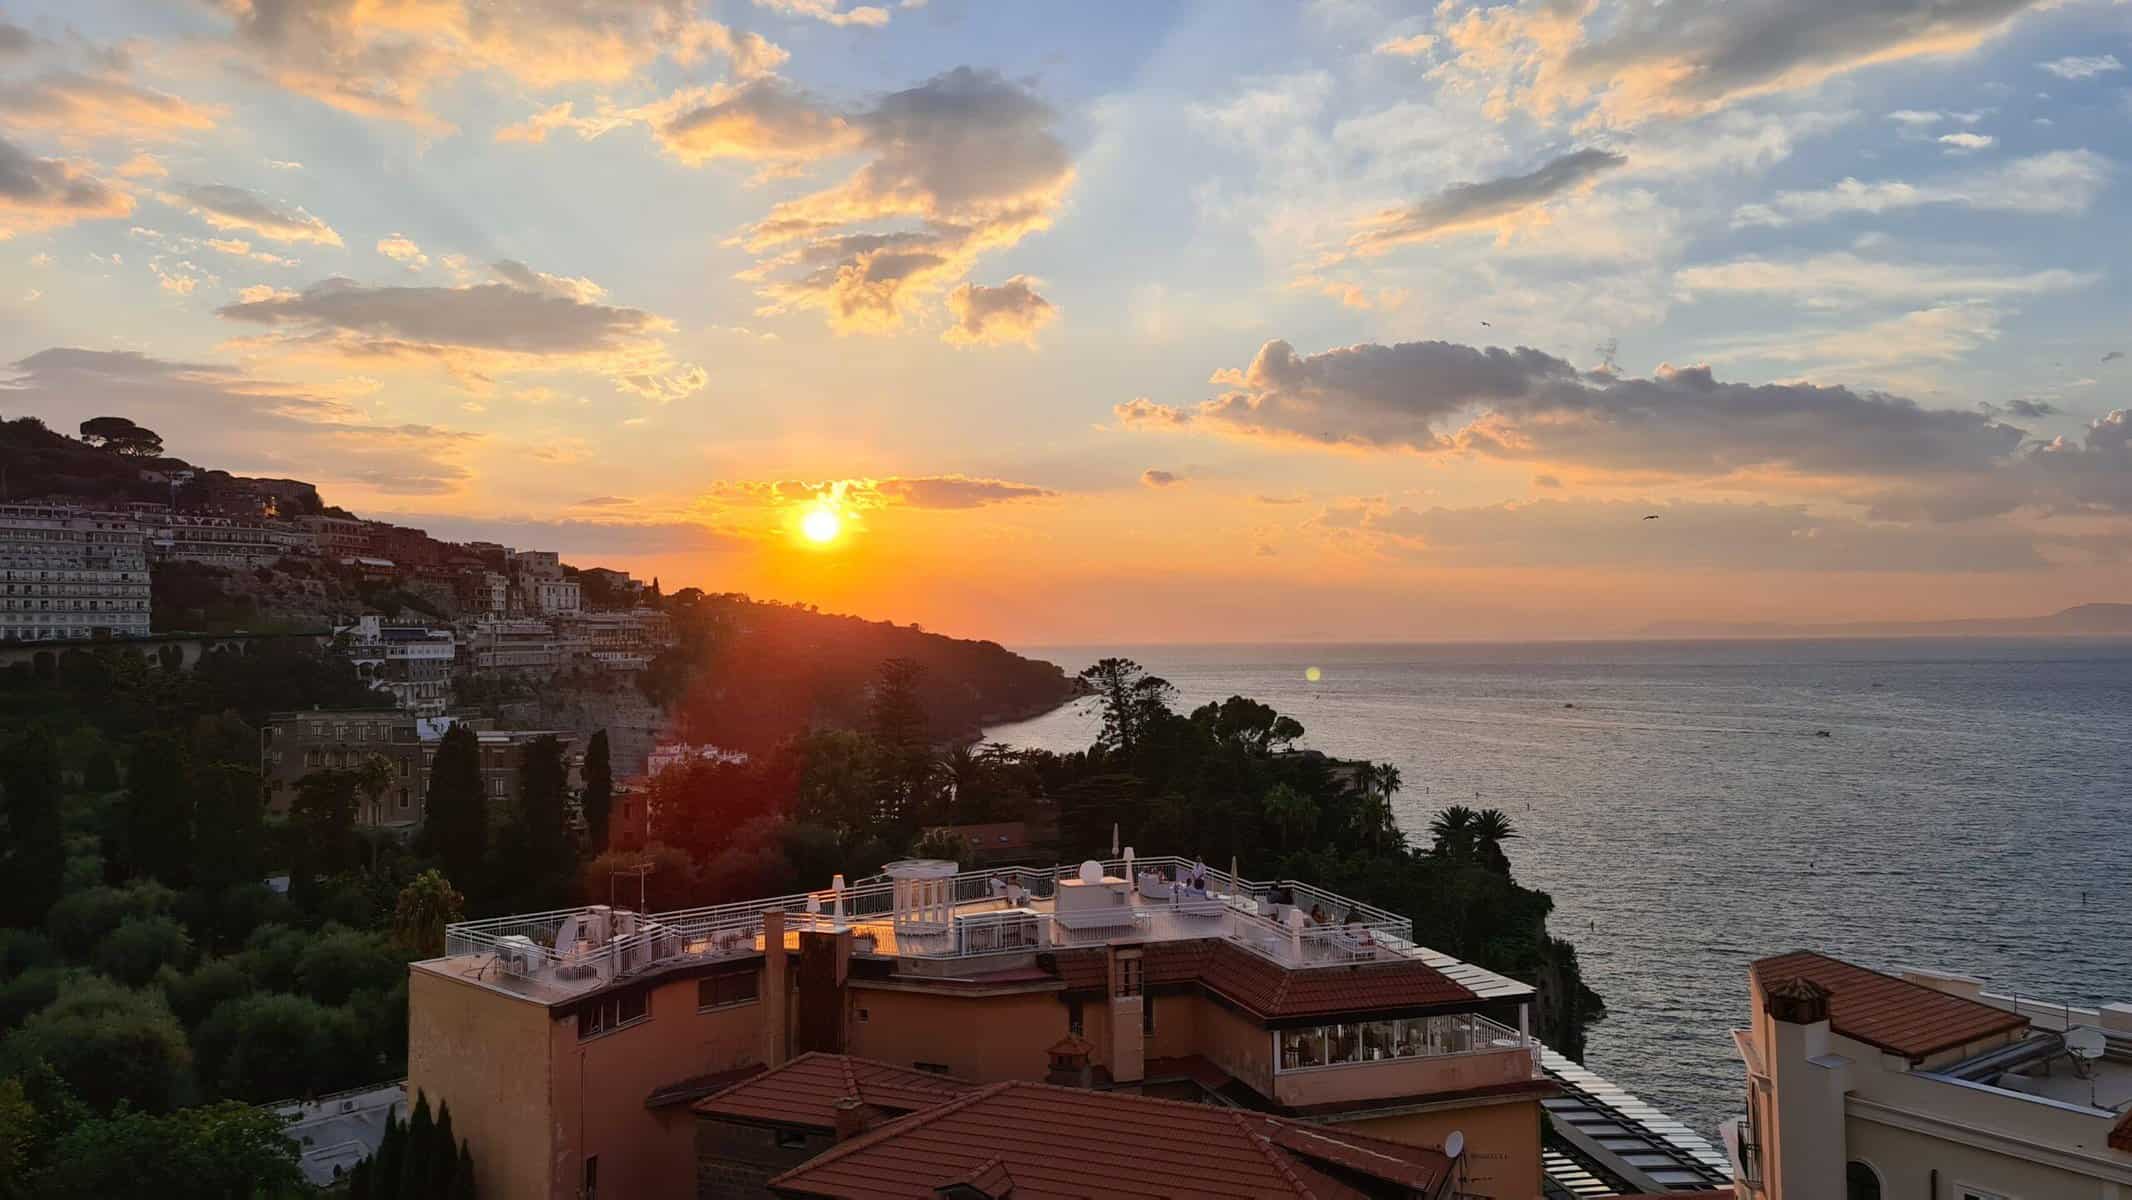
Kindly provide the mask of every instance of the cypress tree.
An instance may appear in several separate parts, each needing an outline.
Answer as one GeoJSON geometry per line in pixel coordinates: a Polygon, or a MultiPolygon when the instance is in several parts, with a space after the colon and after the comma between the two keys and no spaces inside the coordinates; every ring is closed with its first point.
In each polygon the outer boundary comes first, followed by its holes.
{"type": "Polygon", "coordinates": [[[372,1162],[368,1158],[357,1163],[348,1175],[348,1200],[373,1200],[373,1191],[371,1181],[372,1162]]]}
{"type": "Polygon", "coordinates": [[[588,747],[583,767],[583,786],[581,805],[588,829],[589,853],[596,855],[605,851],[608,847],[613,790],[613,781],[608,733],[602,728],[593,735],[588,747]]]}
{"type": "Polygon", "coordinates": [[[507,832],[509,850],[507,857],[514,874],[504,882],[508,892],[519,897],[519,903],[528,909],[550,906],[570,889],[574,854],[566,821],[567,772],[563,759],[561,743],[553,736],[542,736],[525,746],[520,770],[521,792],[518,809],[507,832]]]}
{"type": "Polygon", "coordinates": [[[4,799],[6,837],[0,839],[0,914],[7,924],[20,927],[42,926],[47,912],[63,891],[65,861],[64,833],[59,804],[60,792],[57,750],[49,729],[40,724],[13,741],[0,761],[0,799],[4,799]]]}
{"type": "Polygon", "coordinates": [[[400,1176],[405,1155],[405,1131],[402,1122],[395,1116],[389,1115],[385,1132],[375,1159],[373,1175],[372,1200],[400,1200],[401,1194],[399,1186],[400,1176]]]}
{"type": "Polygon", "coordinates": [[[398,1200],[428,1200],[431,1164],[435,1149],[435,1128],[426,1095],[419,1093],[408,1127],[398,1189],[398,1200]]]}
{"type": "Polygon", "coordinates": [[[430,1153],[430,1174],[425,1196],[440,1200],[449,1196],[458,1164],[455,1148],[457,1142],[454,1136],[449,1105],[446,1101],[439,1105],[433,1136],[433,1147],[430,1153]]]}
{"type": "Polygon", "coordinates": [[[455,723],[442,740],[432,766],[422,834],[423,848],[438,859],[445,875],[465,887],[479,878],[488,846],[489,821],[481,771],[478,737],[470,726],[455,723]]]}
{"type": "Polygon", "coordinates": [[[460,1143],[450,1200],[476,1200],[474,1168],[467,1142],[463,1138],[460,1143]]]}

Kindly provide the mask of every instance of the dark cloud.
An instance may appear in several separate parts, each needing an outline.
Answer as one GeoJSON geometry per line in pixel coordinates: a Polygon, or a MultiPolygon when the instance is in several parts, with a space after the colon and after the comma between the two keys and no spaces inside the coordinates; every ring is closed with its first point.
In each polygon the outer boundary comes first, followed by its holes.
{"type": "Polygon", "coordinates": [[[766,76],[684,110],[653,128],[660,142],[674,157],[694,165],[722,157],[756,161],[806,161],[852,149],[859,136],[847,118],[779,77],[766,76]]]}
{"type": "Polygon", "coordinates": [[[599,508],[628,506],[634,503],[633,499],[625,497],[611,496],[595,496],[576,501],[572,507],[592,507],[599,508]]]}
{"type": "Polygon", "coordinates": [[[1710,111],[1749,96],[1807,88],[1829,77],[1873,64],[1964,52],[2000,34],[2013,17],[2050,6],[2051,0],[1654,0],[1634,0],[1604,7],[1578,0],[1527,0],[1523,4],[1471,9],[1437,31],[1451,49],[1455,68],[1486,81],[1498,109],[1516,104],[1544,117],[1591,107],[1604,122],[1625,126],[1658,116],[1677,117],[1710,111]]]}
{"type": "Polygon", "coordinates": [[[2007,404],[2007,411],[2013,416],[2032,419],[2048,417],[2056,414],[2060,411],[2050,402],[2026,399],[2016,399],[2007,404]]]}
{"type": "Polygon", "coordinates": [[[133,211],[132,197],[75,164],[63,160],[35,157],[0,137],[0,239],[15,233],[52,228],[82,220],[122,217],[133,211]]]}
{"type": "Polygon", "coordinates": [[[241,187],[216,184],[192,186],[160,197],[166,204],[186,209],[219,230],[244,230],[277,242],[302,242],[340,246],[342,237],[326,222],[298,207],[282,205],[241,187]]]}
{"type": "Polygon", "coordinates": [[[1017,500],[1043,498],[1055,495],[1051,490],[1027,484],[957,475],[920,477],[898,477],[881,480],[875,486],[880,493],[894,501],[918,508],[945,509],[963,509],[1017,500]]]}
{"type": "Polygon", "coordinates": [[[513,545],[532,545],[559,551],[573,562],[596,564],[605,556],[631,556],[721,549],[742,545],[744,540],[690,521],[618,521],[528,516],[487,518],[447,513],[400,512],[379,514],[380,518],[426,530],[433,536],[452,541],[490,541],[513,545]]]}
{"type": "Polygon", "coordinates": [[[1143,485],[1152,488],[1165,488],[1182,483],[1184,478],[1172,471],[1149,468],[1142,473],[1140,480],[1143,485]]]}
{"type": "Polygon", "coordinates": [[[466,381],[484,383],[496,375],[525,369],[566,367],[604,373],[626,390],[660,401],[686,396],[706,383],[702,369],[670,360],[660,338],[670,323],[644,310],[597,303],[601,290],[592,281],[544,274],[507,259],[492,268],[504,282],[462,286],[370,286],[345,278],[328,279],[298,292],[278,292],[226,305],[217,311],[226,319],[271,327],[270,346],[293,352],[322,352],[353,359],[406,359],[436,363],[466,381]]]}
{"type": "Polygon", "coordinates": [[[1416,509],[1364,500],[1331,505],[1310,523],[1331,536],[1353,538],[1391,554],[1454,567],[1570,569],[1578,568],[1697,569],[1836,572],[2003,572],[2047,567],[2028,531],[2000,528],[1931,529],[1814,513],[1801,505],[1746,503],[1551,499],[1473,507],[1416,509]],[[1647,522],[1641,518],[1654,511],[1663,519],[1647,522]]]}
{"type": "Polygon", "coordinates": [[[856,510],[880,509],[892,505],[932,509],[965,509],[1018,500],[1048,498],[1058,493],[1036,485],[955,474],[930,476],[844,479],[819,481],[787,480],[721,482],[711,489],[711,496],[724,503],[772,507],[813,504],[825,501],[856,510]]]}
{"type": "Polygon", "coordinates": [[[419,424],[384,425],[368,422],[344,400],[296,385],[254,376],[227,365],[166,360],[135,352],[54,347],[13,363],[13,376],[0,378],[0,395],[11,409],[33,411],[61,429],[91,416],[119,413],[164,431],[173,451],[247,470],[300,475],[314,480],[360,482],[381,491],[404,494],[435,494],[456,490],[470,475],[454,456],[477,439],[473,435],[419,424]]]}
{"type": "Polygon", "coordinates": [[[1479,182],[1456,184],[1410,207],[1381,213],[1350,239],[1350,245],[1361,252],[1370,253],[1455,232],[1491,229],[1559,195],[1582,187],[1602,173],[1627,164],[1625,155],[1588,147],[1558,157],[1529,173],[1479,182]]]}
{"type": "Polygon", "coordinates": [[[2024,431],[1981,413],[1927,409],[1900,397],[1804,383],[1756,385],[1719,381],[1707,367],[1663,367],[1650,379],[1581,372],[1566,361],[1533,349],[1485,349],[1445,342],[1357,345],[1302,357],[1284,341],[1270,341],[1246,369],[1217,372],[1213,381],[1230,389],[1195,406],[1164,406],[1142,399],[1117,406],[1114,414],[1128,428],[1190,428],[1319,446],[1432,453],[1462,451],[1503,459],[1568,463],[1608,470],[1706,478],[1762,468],[1804,475],[1892,476],[1988,470],[2003,461],[2022,442],[2024,431]]]}
{"type": "MultiPolygon", "coordinates": [[[[48,132],[71,138],[123,137],[132,141],[167,138],[214,127],[219,110],[190,103],[182,98],[132,83],[117,72],[87,73],[65,69],[48,71],[31,78],[0,82],[0,124],[48,132]]],[[[15,27],[0,27],[0,56],[8,53],[6,29],[15,27]]]]}
{"type": "Polygon", "coordinates": [[[0,20],[0,56],[27,54],[34,46],[37,40],[26,28],[0,20]]]}
{"type": "Polygon", "coordinates": [[[997,288],[966,282],[949,293],[946,303],[955,321],[942,337],[949,342],[960,344],[996,343],[1018,341],[1031,344],[1037,331],[1057,316],[1057,308],[1034,290],[1035,279],[1019,274],[997,288]]]}

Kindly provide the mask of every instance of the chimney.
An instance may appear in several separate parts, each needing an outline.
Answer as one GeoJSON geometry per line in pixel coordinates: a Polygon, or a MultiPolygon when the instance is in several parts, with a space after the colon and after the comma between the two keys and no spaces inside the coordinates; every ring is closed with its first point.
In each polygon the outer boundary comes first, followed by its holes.
{"type": "Polygon", "coordinates": [[[762,992],[763,1030],[762,1060],[767,1067],[774,1068],[784,1063],[788,1056],[789,990],[788,960],[784,936],[784,913],[778,909],[762,913],[764,956],[762,992]]]}
{"type": "Polygon", "coordinates": [[[862,1098],[856,1095],[847,1095],[836,1100],[833,1104],[834,1132],[835,1140],[840,1143],[862,1134],[871,1124],[872,1110],[862,1098]]]}
{"type": "Polygon", "coordinates": [[[1055,1085],[1084,1088],[1092,1087],[1092,1065],[1093,1043],[1070,1033],[1047,1050],[1050,1066],[1044,1081],[1055,1085]]]}

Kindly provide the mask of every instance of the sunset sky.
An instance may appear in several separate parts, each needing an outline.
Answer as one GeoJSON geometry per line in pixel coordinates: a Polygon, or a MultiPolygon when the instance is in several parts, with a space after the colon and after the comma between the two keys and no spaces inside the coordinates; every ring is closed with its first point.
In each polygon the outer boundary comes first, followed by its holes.
{"type": "Polygon", "coordinates": [[[1099,5],[849,0],[6,0],[0,3],[0,416],[36,415],[63,432],[106,412],[136,418],[195,463],[317,481],[333,503],[449,536],[563,550],[565,559],[1015,643],[1611,635],[1663,618],[1807,620],[2028,614],[2132,593],[2132,5],[2101,0],[1693,0],[1099,5]],[[800,535],[806,512],[841,516],[828,543],[800,535]]]}

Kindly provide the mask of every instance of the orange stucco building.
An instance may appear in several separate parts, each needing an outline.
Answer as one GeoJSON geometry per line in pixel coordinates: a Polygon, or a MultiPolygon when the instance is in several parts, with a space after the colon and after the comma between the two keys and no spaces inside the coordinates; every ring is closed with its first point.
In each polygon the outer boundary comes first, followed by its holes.
{"type": "Polygon", "coordinates": [[[732,1137],[706,1138],[692,1104],[808,1052],[838,1055],[977,1085],[1041,1081],[1213,1105],[1436,1152],[1462,1146],[1455,1169],[1462,1194],[1525,1200],[1541,1195],[1542,1100],[1558,1094],[1526,1029],[1532,988],[1412,944],[1407,921],[1298,881],[1254,883],[1173,859],[1124,860],[1075,867],[968,872],[931,860],[890,864],[886,878],[809,894],[650,916],[600,907],[452,926],[446,956],[411,966],[409,1086],[450,1105],[473,1153],[482,1195],[539,1198],[731,1196],[749,1153],[784,1167],[824,1148],[797,1138],[748,1150],[732,1137]]]}

